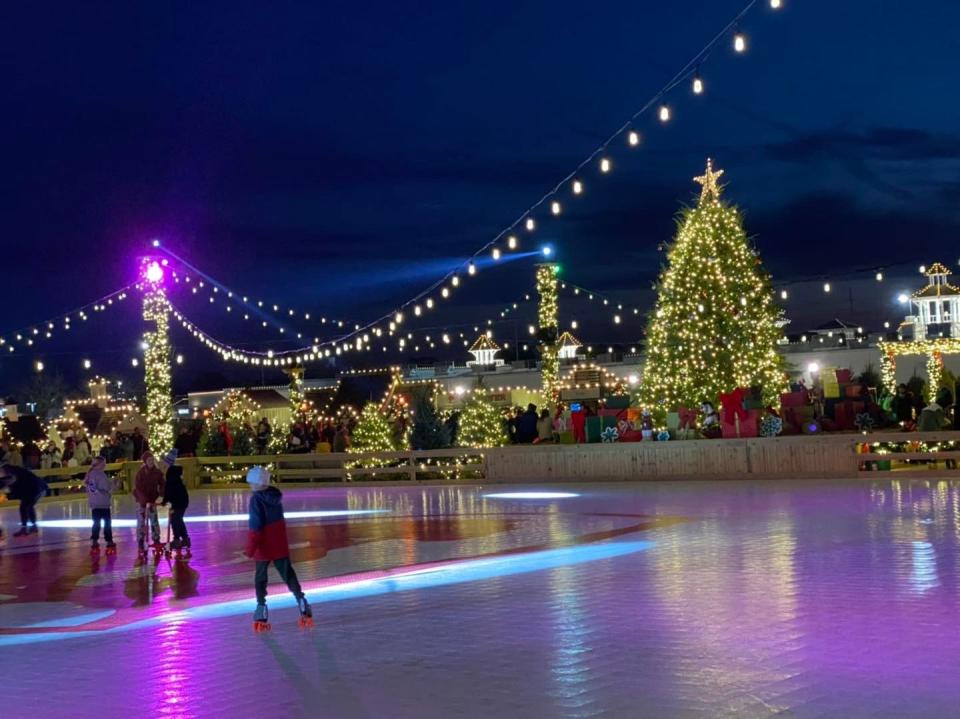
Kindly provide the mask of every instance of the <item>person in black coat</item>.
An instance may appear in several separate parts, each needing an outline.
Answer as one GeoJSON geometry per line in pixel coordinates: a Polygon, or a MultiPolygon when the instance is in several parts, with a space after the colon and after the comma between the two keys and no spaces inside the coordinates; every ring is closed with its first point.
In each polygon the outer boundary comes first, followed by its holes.
{"type": "Polygon", "coordinates": [[[19,500],[19,507],[21,527],[13,536],[22,536],[38,532],[35,507],[40,498],[46,494],[47,488],[46,483],[31,471],[22,467],[5,464],[0,467],[0,487],[6,490],[9,499],[19,500]]]}
{"type": "Polygon", "coordinates": [[[537,424],[538,418],[536,406],[531,403],[523,414],[518,417],[517,422],[517,442],[522,444],[531,443],[537,438],[537,424]]]}
{"type": "Polygon", "coordinates": [[[183,468],[172,464],[166,473],[162,504],[169,505],[169,521],[173,537],[171,549],[190,548],[190,541],[184,521],[184,515],[189,505],[189,496],[188,491],[183,481],[183,468]]]}

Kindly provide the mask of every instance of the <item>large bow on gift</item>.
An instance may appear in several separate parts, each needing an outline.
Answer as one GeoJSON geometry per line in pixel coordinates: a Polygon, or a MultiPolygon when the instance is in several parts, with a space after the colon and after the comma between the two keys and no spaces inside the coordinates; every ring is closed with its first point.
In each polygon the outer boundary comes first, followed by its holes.
{"type": "Polygon", "coordinates": [[[677,412],[679,419],[678,429],[694,429],[696,425],[697,413],[697,409],[679,408],[677,412]]]}
{"type": "Polygon", "coordinates": [[[725,422],[730,423],[734,421],[734,415],[742,421],[748,417],[748,414],[743,407],[743,402],[746,391],[744,388],[738,388],[729,393],[720,393],[719,398],[722,409],[722,415],[725,422]]]}

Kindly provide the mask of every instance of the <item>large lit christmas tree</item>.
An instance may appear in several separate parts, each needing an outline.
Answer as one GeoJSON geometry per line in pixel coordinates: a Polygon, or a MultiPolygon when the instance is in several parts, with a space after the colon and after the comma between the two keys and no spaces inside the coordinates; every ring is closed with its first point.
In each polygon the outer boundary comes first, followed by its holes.
{"type": "Polygon", "coordinates": [[[697,207],[684,209],[678,221],[679,231],[667,254],[668,263],[660,275],[657,303],[648,324],[646,358],[641,391],[642,403],[661,414],[678,407],[695,407],[706,400],[715,404],[718,395],[742,387],[760,386],[765,403],[777,405],[786,382],[776,344],[782,335],[780,327],[781,308],[774,302],[771,282],[745,232],[741,212],[720,199],[722,170],[713,170],[710,159],[704,175],[693,179],[703,186],[697,207]]]}
{"type": "Polygon", "coordinates": [[[476,391],[465,406],[460,416],[457,444],[462,447],[473,447],[482,448],[503,446],[509,444],[509,437],[507,433],[502,410],[494,405],[482,392],[476,391]]]}

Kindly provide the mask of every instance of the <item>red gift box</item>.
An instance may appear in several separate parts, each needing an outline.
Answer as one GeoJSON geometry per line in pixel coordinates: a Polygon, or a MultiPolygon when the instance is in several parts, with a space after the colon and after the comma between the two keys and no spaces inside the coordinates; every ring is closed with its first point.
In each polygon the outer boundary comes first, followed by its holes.
{"type": "Polygon", "coordinates": [[[806,390],[802,390],[795,392],[790,392],[781,394],[781,407],[796,407],[808,404],[808,394],[806,390]]]}
{"type": "Polygon", "coordinates": [[[845,396],[848,398],[858,398],[862,396],[863,392],[863,385],[859,384],[854,384],[846,386],[845,391],[845,396]]]}
{"type": "Polygon", "coordinates": [[[838,384],[848,384],[852,382],[852,371],[849,369],[836,369],[835,372],[838,384]]]}
{"type": "Polygon", "coordinates": [[[602,408],[597,411],[597,415],[601,417],[614,417],[618,419],[627,419],[627,409],[618,409],[602,408]]]}
{"type": "Polygon", "coordinates": [[[738,422],[735,414],[729,422],[721,416],[721,430],[723,438],[733,438],[758,437],[758,432],[759,410],[744,410],[747,416],[739,421],[739,434],[737,424],[738,422]]]}

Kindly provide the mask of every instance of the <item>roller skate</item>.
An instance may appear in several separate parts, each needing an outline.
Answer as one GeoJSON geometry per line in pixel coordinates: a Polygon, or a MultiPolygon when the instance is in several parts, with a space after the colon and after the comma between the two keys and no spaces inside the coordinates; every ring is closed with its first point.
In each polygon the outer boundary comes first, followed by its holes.
{"type": "Polygon", "coordinates": [[[177,558],[180,559],[187,560],[192,558],[192,553],[190,545],[189,540],[183,542],[181,547],[177,553],[177,558]]]}
{"type": "Polygon", "coordinates": [[[106,545],[105,552],[106,556],[115,556],[117,553],[116,544],[112,542],[108,542],[106,545]]]}
{"type": "Polygon", "coordinates": [[[300,596],[297,601],[300,614],[300,616],[298,623],[299,628],[304,629],[310,629],[314,627],[314,621],[312,615],[312,610],[305,596],[300,596]]]}
{"type": "Polygon", "coordinates": [[[90,556],[93,558],[99,558],[100,554],[100,549],[99,542],[93,541],[90,551],[90,556]]]}
{"type": "Polygon", "coordinates": [[[272,630],[268,619],[268,610],[266,604],[258,604],[255,611],[253,619],[253,630],[258,633],[272,630]]]}

